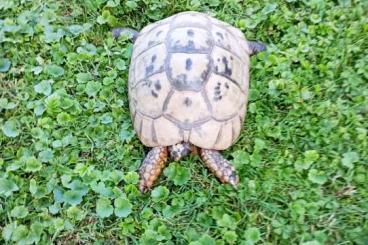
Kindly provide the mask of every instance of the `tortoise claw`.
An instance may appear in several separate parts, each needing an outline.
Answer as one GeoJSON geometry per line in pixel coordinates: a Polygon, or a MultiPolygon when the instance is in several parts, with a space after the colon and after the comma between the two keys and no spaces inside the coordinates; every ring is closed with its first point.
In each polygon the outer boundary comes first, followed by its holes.
{"type": "Polygon", "coordinates": [[[145,187],[144,182],[141,181],[139,185],[139,189],[142,195],[143,194],[147,191],[146,185],[145,187]]]}

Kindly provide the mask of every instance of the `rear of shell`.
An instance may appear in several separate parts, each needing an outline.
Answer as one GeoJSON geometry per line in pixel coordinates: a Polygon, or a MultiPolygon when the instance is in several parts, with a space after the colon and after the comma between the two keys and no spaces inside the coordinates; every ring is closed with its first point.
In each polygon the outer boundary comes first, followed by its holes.
{"type": "Polygon", "coordinates": [[[249,71],[249,58],[251,51],[241,31],[223,22],[201,13],[195,12],[183,12],[147,26],[140,33],[134,45],[129,75],[129,95],[132,118],[135,129],[142,143],[149,147],[173,145],[182,142],[189,142],[201,148],[221,150],[227,148],[233,144],[239,135],[245,115],[248,91],[249,71]]]}

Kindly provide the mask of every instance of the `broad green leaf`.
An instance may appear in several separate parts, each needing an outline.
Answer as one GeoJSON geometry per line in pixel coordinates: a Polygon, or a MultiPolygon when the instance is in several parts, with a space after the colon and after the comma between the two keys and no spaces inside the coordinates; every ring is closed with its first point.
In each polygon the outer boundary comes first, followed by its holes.
{"type": "Polygon", "coordinates": [[[101,198],[97,200],[96,207],[96,212],[99,217],[104,218],[108,217],[112,214],[114,210],[110,200],[106,198],[101,198]]]}
{"type": "Polygon", "coordinates": [[[168,191],[167,187],[163,186],[159,186],[155,188],[154,188],[151,193],[152,200],[156,202],[158,202],[164,200],[169,194],[169,189],[168,191]]]}
{"type": "Polygon", "coordinates": [[[121,59],[116,59],[114,62],[114,64],[118,70],[122,71],[127,69],[125,61],[121,59]]]}
{"type": "Polygon", "coordinates": [[[3,228],[2,232],[2,236],[5,241],[9,241],[17,226],[15,222],[8,224],[3,228]]]}
{"type": "Polygon", "coordinates": [[[93,80],[93,76],[89,73],[79,73],[76,75],[76,79],[78,83],[85,83],[89,81],[93,80]]]}
{"type": "Polygon", "coordinates": [[[244,233],[245,239],[253,243],[254,243],[258,242],[261,238],[261,235],[259,229],[255,227],[251,227],[247,229],[246,229],[244,233]]]}
{"type": "Polygon", "coordinates": [[[266,142],[264,140],[257,138],[253,141],[255,141],[255,145],[254,150],[257,151],[261,151],[261,150],[266,148],[266,142]]]}
{"type": "Polygon", "coordinates": [[[74,206],[67,208],[67,214],[68,218],[79,221],[83,219],[85,217],[86,213],[81,209],[75,206],[74,206]]]}
{"type": "Polygon", "coordinates": [[[74,35],[74,36],[78,36],[81,32],[82,33],[84,28],[82,27],[84,26],[78,25],[72,25],[68,26],[68,31],[74,35]]]}
{"type": "Polygon", "coordinates": [[[11,65],[11,61],[9,59],[5,58],[0,58],[0,72],[4,73],[8,71],[9,70],[11,65]]]}
{"type": "Polygon", "coordinates": [[[28,214],[28,209],[24,206],[17,206],[12,209],[10,215],[13,217],[18,218],[22,219],[20,218],[25,218],[28,214]]]}
{"type": "Polygon", "coordinates": [[[214,245],[216,244],[216,240],[207,234],[204,234],[204,236],[203,234],[199,240],[199,244],[202,245],[214,245]]]}
{"type": "Polygon", "coordinates": [[[304,154],[304,160],[307,162],[314,162],[319,159],[319,155],[318,151],[314,150],[307,150],[309,151],[305,151],[304,154]]]}
{"type": "Polygon", "coordinates": [[[30,231],[28,235],[29,240],[35,243],[36,245],[40,241],[42,233],[44,229],[44,226],[39,222],[32,222],[31,226],[30,227],[30,231]]]}
{"type": "Polygon", "coordinates": [[[102,124],[109,124],[113,122],[113,120],[112,116],[107,113],[106,113],[102,115],[100,119],[102,124]]]}
{"type": "Polygon", "coordinates": [[[18,121],[14,119],[10,119],[5,122],[2,128],[2,130],[5,135],[6,136],[12,138],[17,137],[20,133],[19,125],[18,121]]]}
{"type": "Polygon", "coordinates": [[[26,243],[28,235],[28,230],[26,226],[24,225],[18,225],[13,232],[13,234],[11,238],[12,241],[22,244],[22,243],[26,243]]]}
{"type": "Polygon", "coordinates": [[[270,3],[272,4],[268,4],[262,9],[262,13],[266,15],[270,13],[275,11],[277,7],[277,4],[275,3],[270,3]]]}
{"type": "Polygon", "coordinates": [[[321,245],[321,243],[316,240],[311,240],[313,241],[309,241],[301,243],[301,245],[321,245]]]}
{"type": "Polygon", "coordinates": [[[99,91],[100,91],[102,87],[101,83],[92,81],[89,81],[86,86],[85,91],[87,95],[91,97],[96,96],[99,91]]]}
{"type": "Polygon", "coordinates": [[[348,168],[353,168],[355,163],[359,161],[359,154],[355,152],[347,152],[343,154],[343,157],[341,161],[343,166],[347,167],[348,168]]]}
{"type": "Polygon", "coordinates": [[[51,94],[52,90],[51,84],[54,82],[51,80],[44,80],[40,82],[36,85],[34,87],[35,92],[38,93],[43,94],[47,96],[51,94]]]}
{"type": "Polygon", "coordinates": [[[137,8],[138,6],[136,2],[132,0],[129,0],[125,2],[125,5],[128,9],[133,10],[137,8]]]}
{"type": "Polygon", "coordinates": [[[324,184],[327,180],[327,177],[323,171],[320,171],[316,169],[310,169],[308,175],[308,179],[312,182],[316,184],[320,184],[320,185],[324,184]]]}
{"type": "Polygon", "coordinates": [[[173,181],[175,185],[182,185],[186,183],[190,179],[191,175],[190,171],[186,168],[177,163],[171,163],[164,171],[165,176],[167,176],[169,180],[173,181]]]}
{"type": "Polygon", "coordinates": [[[11,195],[12,195],[12,193],[19,190],[19,188],[15,182],[10,179],[4,178],[0,178],[0,195],[3,195],[7,197],[11,195]]]}
{"type": "Polygon", "coordinates": [[[56,78],[61,76],[64,75],[64,69],[60,66],[53,64],[49,65],[48,65],[45,70],[49,75],[56,78]]]}
{"type": "Polygon", "coordinates": [[[0,109],[9,109],[7,110],[14,109],[17,105],[17,104],[13,102],[8,101],[8,99],[6,98],[0,98],[0,109]]]}
{"type": "Polygon", "coordinates": [[[25,167],[25,171],[28,172],[36,172],[40,170],[41,170],[42,167],[42,163],[36,158],[32,156],[33,157],[28,157],[26,161],[25,167]]]}
{"type": "Polygon", "coordinates": [[[225,241],[226,241],[230,244],[235,244],[235,243],[237,240],[237,233],[236,235],[235,231],[227,231],[224,233],[224,237],[225,241]]]}
{"type": "Polygon", "coordinates": [[[74,206],[80,204],[82,202],[83,198],[83,193],[81,191],[69,190],[65,192],[64,191],[63,198],[64,202],[68,203],[69,204],[74,206]]]}
{"type": "Polygon", "coordinates": [[[123,178],[126,183],[129,184],[137,184],[139,180],[139,175],[135,172],[127,172],[129,173],[125,174],[123,178]]]}
{"type": "Polygon", "coordinates": [[[54,155],[52,150],[51,149],[48,149],[41,151],[38,156],[38,159],[42,162],[50,162],[53,158],[54,155]]]}
{"type": "Polygon", "coordinates": [[[236,223],[234,219],[234,218],[227,214],[225,214],[220,218],[222,219],[217,220],[217,224],[221,227],[225,227],[233,230],[234,229],[236,228],[236,223]]]}
{"type": "Polygon", "coordinates": [[[67,113],[66,112],[62,112],[58,114],[57,117],[57,122],[61,125],[67,125],[72,121],[72,117],[67,113]]]}
{"type": "Polygon", "coordinates": [[[126,217],[132,212],[132,207],[133,207],[129,200],[124,198],[116,198],[114,202],[115,209],[114,210],[116,216],[125,218],[126,217]]]}
{"type": "Polygon", "coordinates": [[[36,66],[32,68],[31,71],[36,75],[40,74],[43,70],[42,66],[36,66]]]}
{"type": "Polygon", "coordinates": [[[36,194],[37,190],[38,190],[37,185],[37,183],[35,179],[31,179],[30,181],[29,190],[32,195],[36,194]]]}

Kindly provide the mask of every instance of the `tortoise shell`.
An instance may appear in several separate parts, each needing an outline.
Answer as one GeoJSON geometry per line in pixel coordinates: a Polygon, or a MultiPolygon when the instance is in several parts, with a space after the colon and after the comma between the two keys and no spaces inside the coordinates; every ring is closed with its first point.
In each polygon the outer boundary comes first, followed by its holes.
{"type": "Polygon", "coordinates": [[[239,135],[246,112],[248,90],[250,49],[241,31],[223,22],[204,14],[196,12],[182,12],[147,26],[140,32],[134,44],[129,74],[129,93],[130,107],[134,128],[143,144],[150,147],[173,145],[182,142],[189,142],[196,146],[203,148],[220,150],[225,149],[232,145],[239,135]]]}

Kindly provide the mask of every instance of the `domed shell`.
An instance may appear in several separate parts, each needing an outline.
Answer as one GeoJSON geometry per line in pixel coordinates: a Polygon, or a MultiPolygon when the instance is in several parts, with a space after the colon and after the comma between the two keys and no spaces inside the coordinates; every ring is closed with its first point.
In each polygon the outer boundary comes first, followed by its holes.
{"type": "Polygon", "coordinates": [[[140,33],[134,44],[129,74],[129,92],[130,106],[134,128],[143,144],[150,147],[161,146],[167,146],[182,142],[189,142],[201,148],[222,150],[232,145],[239,135],[245,115],[248,91],[249,69],[249,47],[241,31],[223,22],[204,14],[196,12],[183,12],[147,26],[140,33]]]}

